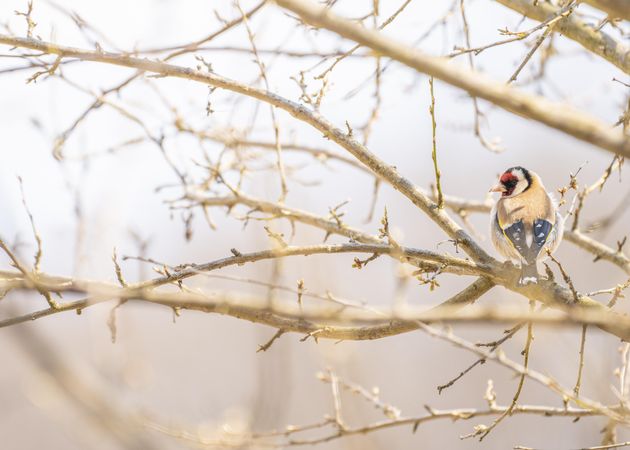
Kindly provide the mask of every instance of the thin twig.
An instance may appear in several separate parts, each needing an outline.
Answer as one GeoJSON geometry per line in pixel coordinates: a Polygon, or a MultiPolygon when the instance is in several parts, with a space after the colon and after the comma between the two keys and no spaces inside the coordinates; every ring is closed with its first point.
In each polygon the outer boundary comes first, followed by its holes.
{"type": "Polygon", "coordinates": [[[37,249],[34,257],[34,261],[33,270],[36,274],[40,271],[41,260],[42,256],[42,242],[41,237],[36,227],[33,215],[26,201],[26,197],[24,191],[23,181],[21,177],[18,176],[18,180],[21,194],[22,198],[22,202],[29,219],[33,235],[37,245],[37,249]]]}
{"type": "MultiPolygon", "coordinates": [[[[531,344],[533,339],[533,326],[532,322],[528,322],[527,327],[527,334],[525,346],[523,352],[523,366],[524,370],[521,372],[517,388],[511,403],[507,410],[501,415],[488,427],[481,433],[479,440],[482,441],[506,416],[511,415],[517,403],[523,388],[526,375],[528,371],[529,360],[531,344]]],[[[534,304],[533,300],[530,304],[530,311],[534,310],[534,304]]]]}
{"type": "Polygon", "coordinates": [[[578,372],[575,386],[573,390],[576,397],[579,397],[580,390],[581,386],[583,369],[584,365],[584,355],[585,343],[586,339],[587,325],[583,325],[582,327],[580,343],[579,355],[578,372]]]}
{"type": "Polygon", "coordinates": [[[437,157],[436,134],[435,104],[433,77],[429,77],[429,82],[431,103],[429,109],[431,118],[432,128],[432,157],[434,168],[436,185],[437,195],[437,207],[441,209],[444,207],[444,201],[440,178],[441,174],[440,170],[438,166],[437,157]]]}

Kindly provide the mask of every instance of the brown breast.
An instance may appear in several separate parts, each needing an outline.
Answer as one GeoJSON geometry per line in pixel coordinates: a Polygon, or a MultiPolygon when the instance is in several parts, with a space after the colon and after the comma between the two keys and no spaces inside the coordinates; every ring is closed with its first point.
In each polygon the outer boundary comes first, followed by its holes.
{"type": "Polygon", "coordinates": [[[497,211],[499,223],[503,229],[518,221],[522,220],[527,229],[531,227],[535,219],[544,219],[550,222],[552,225],[555,224],[555,215],[552,201],[544,189],[538,183],[534,183],[526,191],[514,197],[507,197],[499,199],[497,206],[497,211]]]}

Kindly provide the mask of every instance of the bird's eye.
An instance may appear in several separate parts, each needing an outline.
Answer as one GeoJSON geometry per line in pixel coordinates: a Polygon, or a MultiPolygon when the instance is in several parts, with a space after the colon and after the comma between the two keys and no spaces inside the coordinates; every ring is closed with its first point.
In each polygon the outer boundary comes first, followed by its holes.
{"type": "Polygon", "coordinates": [[[503,181],[503,185],[504,184],[506,188],[513,188],[517,185],[518,181],[518,180],[517,180],[513,178],[503,181]]]}

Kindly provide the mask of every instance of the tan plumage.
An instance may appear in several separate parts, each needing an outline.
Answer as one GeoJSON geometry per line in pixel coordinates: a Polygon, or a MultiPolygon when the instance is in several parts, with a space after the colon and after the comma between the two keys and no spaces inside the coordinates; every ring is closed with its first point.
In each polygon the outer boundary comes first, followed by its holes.
{"type": "Polygon", "coordinates": [[[531,181],[529,188],[517,195],[512,197],[502,197],[498,199],[496,208],[499,222],[502,229],[522,219],[526,225],[526,229],[532,225],[534,220],[542,218],[554,225],[556,221],[555,212],[555,207],[549,195],[546,191],[539,176],[529,170],[531,181]]]}

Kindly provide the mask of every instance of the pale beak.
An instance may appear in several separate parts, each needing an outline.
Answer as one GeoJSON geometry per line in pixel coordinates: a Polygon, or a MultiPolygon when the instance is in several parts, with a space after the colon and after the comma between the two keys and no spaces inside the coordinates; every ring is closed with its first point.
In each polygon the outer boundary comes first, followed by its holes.
{"type": "Polygon", "coordinates": [[[497,184],[490,189],[489,192],[500,192],[502,193],[506,191],[506,187],[501,184],[497,184]]]}

